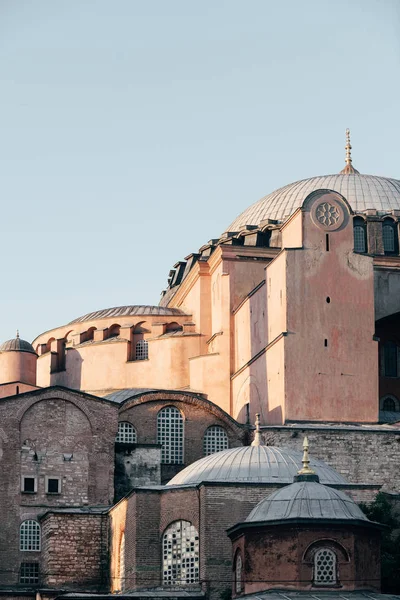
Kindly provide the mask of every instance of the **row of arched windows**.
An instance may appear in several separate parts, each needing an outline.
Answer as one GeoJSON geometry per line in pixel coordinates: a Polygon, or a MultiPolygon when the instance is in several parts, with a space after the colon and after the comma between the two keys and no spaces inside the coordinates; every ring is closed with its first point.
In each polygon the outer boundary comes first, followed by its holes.
{"type": "MultiPolygon", "coordinates": [[[[184,460],[184,420],[180,411],[175,406],[167,406],[159,411],[157,418],[157,443],[162,445],[161,456],[161,462],[165,464],[183,464],[184,460]]],[[[218,425],[213,425],[207,428],[203,438],[203,452],[204,456],[212,454],[228,448],[229,444],[228,436],[224,428],[218,425]]],[[[127,421],[119,422],[117,435],[115,441],[118,443],[137,443],[137,434],[133,425],[127,421]]]]}
{"type": "MultiPolygon", "coordinates": [[[[399,254],[399,244],[397,223],[389,218],[384,220],[382,230],[383,247],[385,254],[391,255],[392,254],[399,254]]],[[[354,232],[354,251],[360,253],[364,253],[368,251],[367,236],[367,225],[365,220],[361,217],[355,217],[353,222],[354,232]]]]}

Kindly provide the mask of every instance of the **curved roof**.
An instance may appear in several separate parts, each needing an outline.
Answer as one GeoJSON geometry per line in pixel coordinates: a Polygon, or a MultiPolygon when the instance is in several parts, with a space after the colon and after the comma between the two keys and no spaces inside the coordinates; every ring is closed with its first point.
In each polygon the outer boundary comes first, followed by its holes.
{"type": "Polygon", "coordinates": [[[17,336],[16,338],[5,341],[4,343],[0,345],[0,352],[9,352],[13,351],[22,352],[29,352],[35,354],[36,353],[32,345],[27,341],[22,339],[17,336]]]}
{"type": "Polygon", "coordinates": [[[354,212],[361,212],[367,209],[375,209],[379,212],[385,213],[395,209],[400,209],[400,180],[355,173],[347,174],[341,173],[339,174],[322,176],[306,179],[289,184],[269,194],[250,206],[232,222],[227,231],[239,231],[247,225],[259,225],[263,220],[268,219],[283,221],[292,214],[297,208],[301,207],[306,197],[312,192],[319,189],[329,189],[340,193],[346,198],[354,212]]]}
{"type": "MultiPolygon", "coordinates": [[[[204,482],[218,482],[222,483],[235,482],[260,483],[292,483],[294,477],[302,466],[302,454],[296,451],[270,446],[263,446],[249,446],[229,449],[209,455],[193,463],[184,469],[169,481],[167,485],[195,485],[204,482]]],[[[321,482],[329,484],[347,484],[346,480],[332,468],[323,461],[311,459],[310,464],[320,478],[321,482]]]]}
{"type": "Polygon", "coordinates": [[[273,521],[291,519],[326,519],[357,520],[370,521],[352,499],[341,491],[313,482],[303,481],[291,484],[277,491],[261,501],[251,512],[245,522],[273,521]]]}
{"type": "Polygon", "coordinates": [[[185,316],[186,314],[182,310],[175,308],[168,308],[160,306],[144,305],[129,305],[127,306],[115,307],[96,311],[85,315],[75,319],[68,324],[71,324],[111,317],[140,316],[185,316]]]}

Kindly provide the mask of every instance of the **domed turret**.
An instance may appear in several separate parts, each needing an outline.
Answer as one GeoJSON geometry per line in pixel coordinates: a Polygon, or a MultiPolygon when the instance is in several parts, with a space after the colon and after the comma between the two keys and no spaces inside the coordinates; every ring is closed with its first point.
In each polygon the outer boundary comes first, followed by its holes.
{"type": "Polygon", "coordinates": [[[16,337],[6,341],[0,345],[0,384],[15,382],[21,382],[30,385],[36,386],[36,367],[37,355],[33,347],[28,341],[21,339],[17,330],[16,337]]]}

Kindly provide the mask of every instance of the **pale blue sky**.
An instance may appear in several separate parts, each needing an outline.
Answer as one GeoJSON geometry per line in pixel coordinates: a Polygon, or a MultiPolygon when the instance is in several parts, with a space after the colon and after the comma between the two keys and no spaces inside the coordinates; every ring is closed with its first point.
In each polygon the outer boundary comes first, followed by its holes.
{"type": "Polygon", "coordinates": [[[0,341],[13,337],[17,326],[25,340],[92,310],[126,304],[157,304],[172,264],[219,235],[246,206],[278,187],[305,177],[338,172],[344,165],[344,128],[351,127],[354,164],[361,172],[400,178],[400,4],[399,0],[202,0],[0,0],[0,129],[1,267],[2,277],[0,341]]]}

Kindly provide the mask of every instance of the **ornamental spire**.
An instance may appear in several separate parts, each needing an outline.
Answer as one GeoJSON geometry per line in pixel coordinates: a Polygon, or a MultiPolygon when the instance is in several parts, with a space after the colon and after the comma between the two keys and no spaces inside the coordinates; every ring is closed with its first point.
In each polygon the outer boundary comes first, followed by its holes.
{"type": "Polygon", "coordinates": [[[19,339],[20,335],[19,336],[19,331],[17,328],[16,333],[16,338],[19,339]]]}
{"type": "Polygon", "coordinates": [[[251,446],[259,446],[264,445],[261,435],[260,424],[260,414],[258,413],[254,416],[256,417],[255,422],[255,430],[254,439],[252,443],[251,442],[251,446]]]}
{"type": "Polygon", "coordinates": [[[344,169],[339,173],[343,174],[358,174],[359,172],[354,168],[352,164],[351,151],[352,147],[350,141],[350,131],[348,127],[346,130],[346,145],[345,147],[346,151],[346,155],[345,159],[346,165],[344,169]]]}
{"type": "Polygon", "coordinates": [[[298,471],[299,476],[300,475],[304,475],[315,474],[315,470],[314,472],[309,466],[310,461],[309,458],[309,445],[307,436],[304,437],[303,446],[303,452],[302,465],[303,465],[302,469],[298,471]]]}

